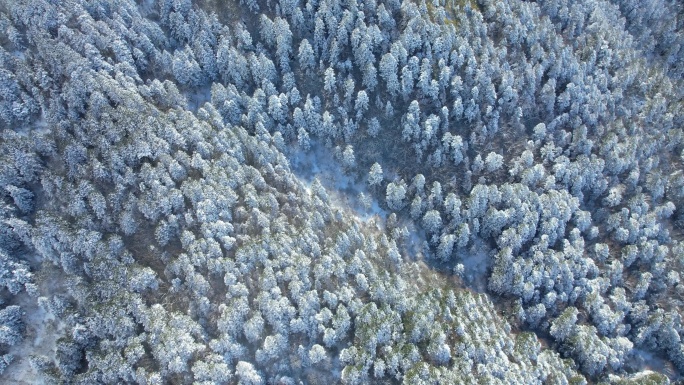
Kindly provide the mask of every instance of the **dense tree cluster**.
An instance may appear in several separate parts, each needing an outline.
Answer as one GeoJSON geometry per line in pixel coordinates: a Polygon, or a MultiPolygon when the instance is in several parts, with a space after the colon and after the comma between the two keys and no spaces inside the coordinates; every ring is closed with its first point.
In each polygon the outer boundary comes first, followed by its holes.
{"type": "Polygon", "coordinates": [[[253,0],[195,4],[185,0],[56,2],[34,1],[0,3],[0,189],[0,374],[15,360],[30,360],[32,370],[54,382],[159,384],[164,383],[465,383],[475,375],[484,382],[557,383],[668,381],[666,376],[645,371],[637,356],[644,351],[673,366],[665,374],[676,378],[684,369],[681,271],[684,266],[684,178],[682,5],[675,1],[582,0],[429,2],[421,1],[253,0]],[[366,187],[365,208],[373,196],[389,216],[366,222],[342,205],[318,177],[309,182],[292,172],[291,161],[320,146],[338,160],[346,177],[366,187]],[[43,352],[14,358],[31,330],[27,304],[37,304],[59,331],[43,352]],[[487,294],[468,291],[482,278],[487,294]]]}

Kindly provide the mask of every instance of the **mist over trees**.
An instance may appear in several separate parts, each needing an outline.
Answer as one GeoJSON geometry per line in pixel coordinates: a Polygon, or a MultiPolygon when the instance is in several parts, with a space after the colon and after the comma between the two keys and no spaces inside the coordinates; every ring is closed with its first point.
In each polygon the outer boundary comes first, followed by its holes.
{"type": "Polygon", "coordinates": [[[681,273],[684,266],[684,120],[683,5],[673,0],[431,1],[400,0],[156,1],[48,1],[0,2],[0,382],[196,384],[403,383],[668,383],[679,380],[684,370],[681,273]]]}

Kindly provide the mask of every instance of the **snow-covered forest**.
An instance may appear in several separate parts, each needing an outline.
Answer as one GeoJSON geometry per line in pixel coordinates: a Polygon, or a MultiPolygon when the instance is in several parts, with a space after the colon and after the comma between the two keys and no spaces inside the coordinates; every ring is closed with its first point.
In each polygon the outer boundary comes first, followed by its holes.
{"type": "Polygon", "coordinates": [[[684,380],[684,3],[676,0],[67,0],[0,0],[0,383],[7,384],[588,384],[667,384],[684,380]]]}

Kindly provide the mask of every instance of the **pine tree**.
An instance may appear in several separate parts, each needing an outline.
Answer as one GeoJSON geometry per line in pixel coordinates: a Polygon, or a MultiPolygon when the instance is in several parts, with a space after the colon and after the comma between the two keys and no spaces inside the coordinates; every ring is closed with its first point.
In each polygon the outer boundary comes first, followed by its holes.
{"type": "Polygon", "coordinates": [[[369,105],[369,99],[366,92],[364,90],[360,90],[357,94],[354,107],[356,111],[356,117],[358,121],[368,109],[369,105]]]}
{"type": "Polygon", "coordinates": [[[380,72],[381,76],[386,83],[387,89],[391,95],[395,95],[399,90],[400,86],[397,74],[397,60],[391,52],[385,54],[382,58],[379,65],[380,72]]]}
{"type": "Polygon", "coordinates": [[[22,312],[20,307],[15,305],[11,305],[0,310],[0,343],[9,346],[15,345],[23,339],[23,337],[25,326],[22,317],[22,312]]]}
{"type": "Polygon", "coordinates": [[[336,80],[335,73],[332,67],[328,67],[325,71],[324,78],[324,90],[329,93],[333,94],[336,90],[336,80]]]}
{"type": "Polygon", "coordinates": [[[391,210],[395,211],[399,211],[405,206],[406,190],[405,183],[401,181],[397,183],[391,182],[387,185],[386,192],[386,200],[388,205],[391,210]]]}
{"type": "Polygon", "coordinates": [[[383,171],[381,166],[376,161],[371,167],[369,172],[368,181],[369,186],[373,186],[381,184],[383,180],[383,171]]]}
{"type": "Polygon", "coordinates": [[[313,48],[309,43],[307,39],[302,39],[299,46],[298,53],[298,59],[300,67],[305,73],[314,70],[316,66],[313,48]]]}

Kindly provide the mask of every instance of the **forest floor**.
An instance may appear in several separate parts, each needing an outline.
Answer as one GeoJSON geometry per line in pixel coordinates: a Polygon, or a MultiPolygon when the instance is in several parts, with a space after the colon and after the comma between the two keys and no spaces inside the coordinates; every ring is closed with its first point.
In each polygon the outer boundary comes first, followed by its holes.
{"type": "Polygon", "coordinates": [[[288,156],[292,171],[308,188],[316,177],[330,197],[334,205],[344,210],[365,222],[378,218],[384,227],[384,222],[387,218],[388,212],[382,208],[369,189],[365,181],[347,173],[326,147],[317,140],[311,140],[311,147],[307,152],[301,149],[293,150],[288,156]],[[360,193],[364,195],[370,205],[365,206],[360,197],[360,193]]]}
{"type": "MultiPolygon", "coordinates": [[[[37,298],[32,297],[23,291],[15,297],[15,305],[19,305],[23,311],[26,330],[24,338],[20,343],[12,347],[11,353],[14,357],[13,361],[0,377],[0,383],[22,385],[40,385],[45,384],[45,380],[33,367],[30,362],[31,356],[38,355],[53,356],[57,341],[63,334],[65,325],[55,319],[54,315],[42,308],[38,303],[37,298]]],[[[39,284],[39,291],[42,295],[61,291],[62,279],[57,268],[44,268],[36,274],[41,278],[36,280],[39,284]]]]}

